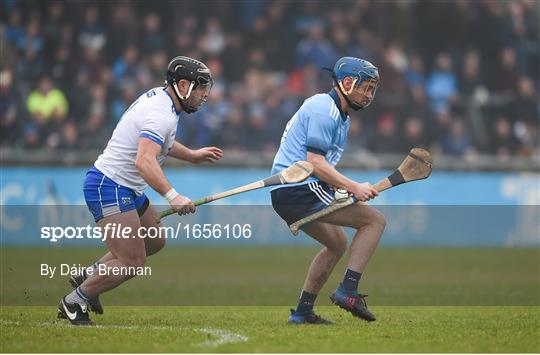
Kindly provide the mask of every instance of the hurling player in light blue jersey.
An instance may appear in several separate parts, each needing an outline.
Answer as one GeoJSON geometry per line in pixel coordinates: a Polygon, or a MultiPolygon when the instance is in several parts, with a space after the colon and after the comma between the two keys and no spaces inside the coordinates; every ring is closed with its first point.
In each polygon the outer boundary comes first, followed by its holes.
{"type": "Polygon", "coordinates": [[[143,191],[149,186],[164,197],[178,214],[195,213],[195,206],[190,199],[179,194],[165,176],[161,166],[167,156],[193,163],[212,162],[221,159],[222,151],[216,147],[205,147],[194,151],[175,140],[180,113],[193,113],[206,101],[212,87],[213,81],[209,68],[202,62],[188,57],[177,56],[168,65],[165,86],[151,89],[142,95],[125,111],[105,149],[87,173],[83,187],[86,203],[96,222],[102,229],[109,252],[85,272],[71,276],[70,281],[75,290],[61,299],[58,310],[58,317],[68,319],[72,325],[91,325],[88,308],[99,314],[104,313],[98,296],[116,287],[125,281],[137,275],[136,270],[142,269],[148,256],[156,253],[164,247],[165,238],[140,238],[139,231],[160,228],[156,212],[143,191]],[[122,232],[111,236],[111,225],[122,232]],[[119,273],[114,270],[127,270],[129,273],[119,273]],[[117,237],[127,234],[127,238],[117,237]]]}
{"type": "Polygon", "coordinates": [[[307,99],[285,127],[280,146],[273,163],[272,173],[276,173],[301,160],[307,160],[315,166],[313,176],[301,183],[276,187],[271,191],[273,208],[289,225],[328,206],[334,198],[334,188],[345,189],[357,199],[356,203],[306,225],[301,229],[324,246],[313,260],[306,278],[297,308],[291,311],[288,323],[299,324],[305,323],[326,324],[333,323],[315,314],[313,309],[316,298],[335,266],[347,249],[348,240],[342,226],[355,228],[356,232],[349,248],[349,258],[343,281],[331,296],[333,303],[360,318],[371,321],[376,319],[368,309],[363,296],[358,293],[358,285],[361,275],[374,252],[385,227],[385,217],[378,211],[364,202],[379,195],[369,182],[358,183],[341,174],[335,167],[341,158],[345,148],[350,121],[349,112],[364,109],[372,102],[379,84],[378,69],[368,61],[351,57],[343,57],[337,61],[331,71],[334,84],[331,92],[318,94],[307,99]]]}

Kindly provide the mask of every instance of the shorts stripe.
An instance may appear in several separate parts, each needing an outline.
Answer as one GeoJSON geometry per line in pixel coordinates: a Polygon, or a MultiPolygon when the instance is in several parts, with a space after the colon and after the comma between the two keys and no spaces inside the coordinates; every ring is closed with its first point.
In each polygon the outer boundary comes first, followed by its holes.
{"type": "Polygon", "coordinates": [[[316,183],[309,183],[308,185],[310,189],[325,205],[329,205],[331,202],[331,200],[329,201],[325,198],[317,188],[316,185],[316,183]]]}
{"type": "Polygon", "coordinates": [[[316,183],[317,184],[317,188],[320,190],[323,195],[324,196],[325,196],[331,201],[335,200],[334,199],[334,197],[330,195],[327,191],[324,190],[320,184],[316,183]]]}
{"type": "Polygon", "coordinates": [[[101,209],[103,209],[102,199],[101,190],[102,185],[105,178],[105,175],[103,175],[102,179],[98,188],[99,200],[99,204],[100,202],[101,209]]]}

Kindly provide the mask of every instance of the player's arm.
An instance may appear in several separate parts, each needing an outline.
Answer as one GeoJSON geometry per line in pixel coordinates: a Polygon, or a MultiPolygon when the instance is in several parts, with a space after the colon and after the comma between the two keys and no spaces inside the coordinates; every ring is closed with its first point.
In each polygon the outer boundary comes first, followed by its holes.
{"type": "Polygon", "coordinates": [[[378,192],[368,183],[358,183],[348,178],[339,172],[330,164],[326,161],[323,155],[307,151],[307,160],[313,165],[314,169],[313,174],[322,181],[326,182],[335,187],[344,189],[355,195],[355,197],[362,201],[366,201],[379,195],[378,192]]]}
{"type": "Polygon", "coordinates": [[[216,147],[205,147],[197,150],[193,150],[185,146],[177,141],[175,141],[168,155],[177,159],[187,161],[196,164],[204,162],[208,162],[213,163],[218,160],[223,156],[223,151],[216,147]]]}
{"type": "Polygon", "coordinates": [[[330,164],[326,161],[325,156],[332,146],[333,139],[336,129],[336,122],[334,118],[328,115],[326,110],[322,110],[315,108],[311,113],[307,125],[306,140],[307,150],[307,160],[314,165],[314,175],[322,181],[329,183],[335,187],[344,189],[353,194],[361,201],[366,201],[378,195],[377,191],[368,183],[358,183],[348,178],[340,173],[330,164]]]}
{"type": "Polygon", "coordinates": [[[138,144],[138,148],[135,165],[143,179],[156,191],[166,198],[174,209],[181,214],[191,213],[195,212],[195,205],[187,198],[178,194],[166,178],[157,160],[157,156],[161,150],[161,146],[157,143],[149,138],[141,137],[138,144]]]}

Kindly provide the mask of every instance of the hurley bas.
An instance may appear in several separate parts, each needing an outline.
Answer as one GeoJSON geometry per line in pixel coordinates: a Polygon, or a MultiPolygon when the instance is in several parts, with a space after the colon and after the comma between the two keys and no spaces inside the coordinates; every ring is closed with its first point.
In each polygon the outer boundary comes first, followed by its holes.
{"type": "Polygon", "coordinates": [[[96,268],[80,265],[82,264],[65,264],[63,263],[58,266],[51,266],[48,264],[40,264],[40,275],[50,278],[55,277],[57,270],[60,276],[67,276],[65,275],[76,276],[85,273],[90,277],[94,272],[101,276],[106,275],[120,275],[143,276],[149,276],[152,274],[150,266],[145,266],[135,267],[131,266],[113,267],[108,267],[104,264],[98,264],[96,268]]]}

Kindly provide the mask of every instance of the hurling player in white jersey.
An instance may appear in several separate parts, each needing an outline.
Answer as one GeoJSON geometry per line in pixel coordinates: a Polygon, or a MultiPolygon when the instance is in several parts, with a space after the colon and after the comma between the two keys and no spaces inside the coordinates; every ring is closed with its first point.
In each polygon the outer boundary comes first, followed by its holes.
{"type": "MultiPolygon", "coordinates": [[[[94,270],[137,270],[145,265],[146,258],[162,249],[165,243],[165,238],[141,238],[137,236],[140,227],[159,227],[157,213],[143,192],[148,185],[163,196],[179,214],[195,213],[195,206],[191,200],[177,192],[165,176],[161,166],[167,156],[194,163],[215,162],[223,156],[220,148],[208,147],[197,150],[190,149],[175,140],[180,112],[193,113],[206,101],[213,84],[211,73],[205,64],[195,59],[180,56],[173,59],[168,65],[165,86],[152,89],[142,95],[125,111],[103,153],[87,173],[84,185],[85,200],[97,224],[105,231],[104,226],[115,225],[131,229],[130,238],[115,238],[108,234],[105,243],[110,251],[90,268],[94,270]]],[[[117,275],[111,272],[84,272],[69,279],[75,290],[63,297],[59,305],[59,317],[68,319],[74,326],[91,324],[88,313],[88,308],[100,314],[104,312],[99,300],[99,295],[114,288],[133,277],[135,273],[117,275]]]]}

